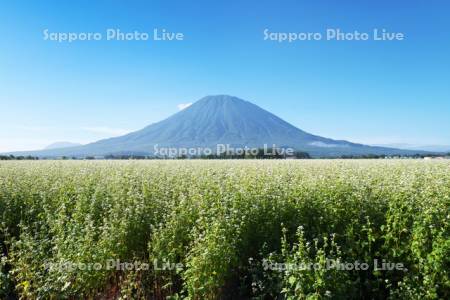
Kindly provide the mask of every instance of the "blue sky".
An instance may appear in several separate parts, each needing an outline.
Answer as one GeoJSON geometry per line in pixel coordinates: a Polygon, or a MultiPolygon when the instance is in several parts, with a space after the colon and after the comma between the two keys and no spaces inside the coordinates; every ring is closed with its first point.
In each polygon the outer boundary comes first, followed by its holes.
{"type": "Polygon", "coordinates": [[[193,102],[206,95],[230,94],[252,102],[272,112],[301,129],[327,137],[371,144],[407,143],[417,145],[450,145],[450,25],[448,1],[323,1],[111,1],[20,1],[4,0],[0,5],[0,151],[39,149],[55,141],[68,141],[85,143],[135,130],[163,119],[178,111],[178,104],[193,102]],[[345,32],[371,32],[375,28],[404,33],[406,37],[404,41],[300,41],[289,43],[264,40],[264,28],[274,32],[323,32],[328,28],[339,28],[345,32]],[[43,30],[51,32],[104,32],[109,28],[117,28],[123,32],[136,31],[152,33],[154,28],[184,33],[184,41],[77,41],[70,43],[44,40],[43,30]]]}

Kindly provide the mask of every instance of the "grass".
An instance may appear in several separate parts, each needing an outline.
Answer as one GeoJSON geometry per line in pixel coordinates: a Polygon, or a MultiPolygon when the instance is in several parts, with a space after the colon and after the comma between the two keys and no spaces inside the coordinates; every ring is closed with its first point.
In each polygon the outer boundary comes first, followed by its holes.
{"type": "Polygon", "coordinates": [[[0,298],[19,297],[26,299],[75,299],[79,298],[126,299],[224,299],[347,299],[351,298],[402,299],[450,299],[450,241],[449,237],[450,161],[388,160],[188,161],[9,161],[0,163],[0,241],[3,251],[0,268],[0,298]],[[326,267],[329,261],[347,263],[368,263],[367,270],[340,270],[326,267]],[[374,270],[374,260],[401,265],[406,269],[374,270]],[[112,261],[122,263],[111,268],[112,261]]]}

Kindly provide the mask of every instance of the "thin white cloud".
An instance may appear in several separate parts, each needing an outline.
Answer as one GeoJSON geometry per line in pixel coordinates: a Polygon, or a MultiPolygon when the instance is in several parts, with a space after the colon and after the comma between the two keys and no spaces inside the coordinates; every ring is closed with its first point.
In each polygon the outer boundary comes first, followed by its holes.
{"type": "Polygon", "coordinates": [[[177,105],[177,106],[180,111],[192,105],[192,102],[188,103],[181,103],[177,105]]]}
{"type": "Polygon", "coordinates": [[[132,131],[124,129],[116,128],[112,128],[104,126],[94,126],[92,127],[82,127],[82,130],[87,131],[93,133],[100,134],[104,134],[114,136],[118,136],[126,134],[132,131]]]}
{"type": "Polygon", "coordinates": [[[309,143],[309,145],[313,145],[313,146],[326,148],[343,147],[348,147],[348,145],[343,145],[330,143],[326,143],[319,141],[315,141],[317,142],[313,142],[309,143]]]}
{"type": "Polygon", "coordinates": [[[433,145],[448,145],[448,140],[447,142],[442,140],[434,139],[427,139],[419,140],[403,138],[387,137],[386,138],[380,137],[376,137],[372,138],[359,138],[349,139],[350,141],[370,145],[375,145],[394,146],[405,145],[413,147],[417,147],[433,145]]]}

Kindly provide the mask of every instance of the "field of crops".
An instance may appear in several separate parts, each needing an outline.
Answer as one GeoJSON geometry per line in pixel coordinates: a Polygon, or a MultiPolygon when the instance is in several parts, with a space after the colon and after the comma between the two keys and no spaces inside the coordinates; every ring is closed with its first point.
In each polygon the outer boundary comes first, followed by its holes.
{"type": "Polygon", "coordinates": [[[450,161],[378,160],[331,160],[261,161],[31,161],[0,162],[0,244],[2,248],[0,270],[0,298],[46,299],[85,298],[104,299],[241,299],[387,299],[450,299],[450,293],[450,161]]]}

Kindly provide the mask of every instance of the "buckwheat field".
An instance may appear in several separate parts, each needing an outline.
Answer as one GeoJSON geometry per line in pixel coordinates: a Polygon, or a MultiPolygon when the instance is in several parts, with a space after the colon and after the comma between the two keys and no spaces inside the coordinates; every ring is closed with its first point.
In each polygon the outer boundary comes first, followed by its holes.
{"type": "Polygon", "coordinates": [[[156,161],[9,161],[0,163],[0,299],[332,299],[450,299],[450,294],[450,161],[398,160],[243,160],[204,161],[198,160],[156,161]]]}

